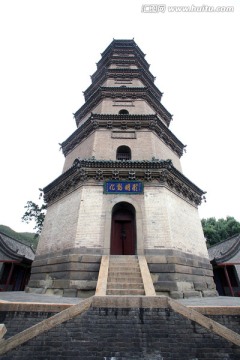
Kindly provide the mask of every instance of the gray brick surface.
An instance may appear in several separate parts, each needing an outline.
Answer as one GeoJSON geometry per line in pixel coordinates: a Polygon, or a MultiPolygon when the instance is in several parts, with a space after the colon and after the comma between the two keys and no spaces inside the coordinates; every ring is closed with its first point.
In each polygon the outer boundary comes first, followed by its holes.
{"type": "MultiPolygon", "coordinates": [[[[0,358],[4,360],[25,360],[29,358],[36,360],[50,360],[57,359],[62,360],[79,359],[90,360],[97,359],[121,360],[125,359],[168,360],[203,360],[207,359],[226,360],[239,360],[240,354],[240,349],[223,339],[211,333],[195,323],[184,318],[168,309],[132,309],[90,308],[87,313],[66,322],[31,340],[0,358]]],[[[8,329],[8,337],[52,315],[50,313],[24,312],[13,313],[1,312],[0,317],[0,322],[5,323],[8,329]]],[[[212,316],[210,317],[235,331],[239,330],[239,316],[212,316]]]]}

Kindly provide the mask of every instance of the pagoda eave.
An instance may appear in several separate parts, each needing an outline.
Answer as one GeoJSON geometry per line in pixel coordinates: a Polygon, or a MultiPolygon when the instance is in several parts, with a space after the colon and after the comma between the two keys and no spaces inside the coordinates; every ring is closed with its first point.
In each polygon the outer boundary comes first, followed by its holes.
{"type": "Polygon", "coordinates": [[[96,106],[97,106],[102,99],[110,98],[115,99],[119,98],[124,99],[131,99],[133,100],[142,99],[148,102],[150,106],[152,106],[155,111],[161,116],[168,126],[169,126],[171,119],[172,121],[172,116],[156,97],[153,94],[150,89],[142,87],[134,88],[110,87],[99,87],[84,105],[74,114],[77,126],[78,126],[80,122],[82,117],[86,116],[88,112],[96,106]]]}
{"type": "Polygon", "coordinates": [[[121,42],[117,43],[117,42],[110,44],[108,48],[101,54],[101,58],[96,65],[97,65],[98,70],[99,69],[107,64],[109,64],[109,61],[115,63],[120,59],[121,63],[123,61],[134,63],[134,65],[137,60],[139,66],[145,68],[148,70],[150,66],[146,60],[145,59],[145,55],[141,50],[135,43],[135,42],[130,41],[132,42],[124,42],[126,43],[121,42]]]}
{"type": "Polygon", "coordinates": [[[160,101],[163,94],[151,81],[147,75],[147,73],[141,69],[111,69],[105,70],[104,68],[99,74],[95,80],[96,81],[92,84],[83,92],[84,94],[85,101],[87,101],[91,96],[93,92],[97,90],[101,85],[103,83],[108,79],[138,79],[142,81],[142,82],[145,86],[150,88],[152,92],[155,96],[160,101]]]}
{"type": "Polygon", "coordinates": [[[128,114],[126,115],[96,114],[92,113],[89,117],[87,121],[81,126],[67,139],[61,144],[62,150],[65,157],[70,152],[82,141],[89,135],[94,131],[98,129],[120,129],[124,131],[127,130],[136,130],[147,129],[152,131],[169,147],[180,157],[183,155],[183,151],[185,146],[163,123],[156,115],[132,115],[128,114]]]}
{"type": "Polygon", "coordinates": [[[44,189],[44,198],[47,203],[51,203],[66,195],[70,192],[82,185],[90,181],[93,181],[95,185],[103,185],[103,182],[107,180],[126,180],[130,181],[135,180],[143,181],[146,186],[164,186],[175,193],[195,207],[201,204],[202,198],[205,192],[200,189],[190,181],[176,169],[173,166],[171,160],[135,161],[117,161],[119,160],[111,161],[97,160],[93,159],[85,160],[76,159],[71,168],[61,175],[44,189]]]}

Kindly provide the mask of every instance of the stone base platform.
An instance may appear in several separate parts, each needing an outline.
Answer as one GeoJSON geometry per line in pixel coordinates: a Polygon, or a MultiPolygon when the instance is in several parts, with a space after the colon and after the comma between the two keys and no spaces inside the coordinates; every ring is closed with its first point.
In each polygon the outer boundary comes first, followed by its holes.
{"type": "Polygon", "coordinates": [[[232,336],[238,338],[240,315],[240,299],[226,297],[189,299],[176,301],[163,296],[93,296],[91,306],[83,313],[58,324],[53,327],[47,327],[47,323],[51,325],[51,316],[61,316],[65,309],[69,311],[75,308],[74,304],[81,304],[87,301],[74,298],[63,298],[55,296],[9,292],[0,294],[0,323],[4,323],[7,329],[0,350],[10,338],[22,331],[38,324],[44,328],[44,332],[1,355],[1,360],[20,360],[30,358],[37,360],[67,359],[102,360],[126,360],[130,359],[139,360],[204,360],[208,359],[225,360],[238,360],[240,355],[240,347],[213,332],[198,324],[197,315],[193,321],[176,310],[176,307],[181,309],[181,302],[187,301],[192,313],[194,309],[207,315],[204,321],[218,321],[221,331],[230,329],[236,332],[232,336]],[[172,301],[175,305],[175,309],[170,305],[172,301]],[[60,303],[62,299],[66,303],[60,303]]]}
{"type": "MultiPolygon", "coordinates": [[[[86,254],[81,253],[84,249],[69,249],[63,252],[54,254],[48,254],[36,257],[32,267],[31,278],[28,285],[27,291],[34,293],[53,295],[60,295],[66,297],[73,297],[86,298],[95,294],[102,255],[91,254],[91,249],[85,249],[86,254]]],[[[213,272],[209,259],[201,257],[178,250],[170,249],[149,249],[145,251],[145,256],[152,279],[155,290],[157,295],[162,295],[169,296],[174,299],[196,297],[208,297],[217,295],[215,284],[213,280],[213,272]]]]}
{"type": "Polygon", "coordinates": [[[213,280],[213,273],[212,266],[209,261],[209,259],[183,252],[183,251],[171,249],[163,249],[159,250],[148,250],[145,255],[152,278],[155,290],[157,295],[162,295],[169,296],[174,299],[179,299],[197,297],[210,297],[218,295],[215,284],[213,280]]]}

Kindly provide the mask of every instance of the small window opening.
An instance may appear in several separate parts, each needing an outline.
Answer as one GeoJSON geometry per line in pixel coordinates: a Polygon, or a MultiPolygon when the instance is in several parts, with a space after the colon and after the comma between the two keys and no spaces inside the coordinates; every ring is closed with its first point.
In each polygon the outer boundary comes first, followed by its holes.
{"type": "Polygon", "coordinates": [[[127,146],[120,146],[119,148],[118,146],[116,157],[117,160],[131,160],[131,149],[127,146]]]}
{"type": "Polygon", "coordinates": [[[119,114],[124,115],[126,115],[130,113],[125,109],[123,109],[119,111],[119,114]]]}

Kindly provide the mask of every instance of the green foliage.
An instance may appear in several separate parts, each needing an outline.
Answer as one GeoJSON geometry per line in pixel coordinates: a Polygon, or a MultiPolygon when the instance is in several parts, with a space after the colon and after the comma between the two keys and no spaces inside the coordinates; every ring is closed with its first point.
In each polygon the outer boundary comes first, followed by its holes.
{"type": "Polygon", "coordinates": [[[228,216],[226,219],[221,218],[221,219],[216,220],[216,219],[217,218],[213,217],[207,219],[203,219],[201,220],[205,238],[207,239],[207,246],[211,246],[230,237],[239,233],[240,233],[240,223],[233,217],[228,216]]]}
{"type": "MultiPolygon", "coordinates": [[[[35,224],[34,230],[35,229],[36,230],[36,234],[39,235],[40,234],[42,229],[47,207],[46,203],[43,202],[39,205],[35,203],[32,201],[28,201],[24,208],[27,209],[22,217],[22,221],[27,223],[27,224],[34,220],[35,224]]],[[[40,194],[39,199],[43,200],[42,199],[43,192],[40,189],[40,194]]]]}
{"type": "Polygon", "coordinates": [[[34,250],[36,249],[38,241],[38,235],[37,238],[35,233],[25,232],[17,232],[12,229],[9,227],[4,225],[0,225],[0,232],[4,233],[4,234],[17,240],[25,244],[30,246],[31,245],[34,250]]]}

